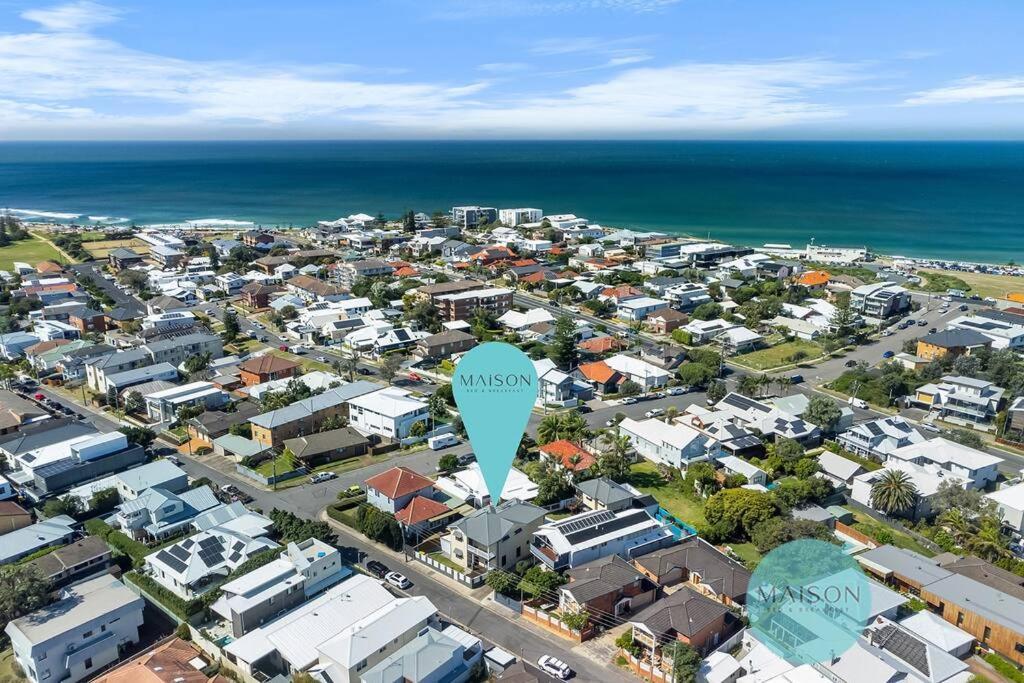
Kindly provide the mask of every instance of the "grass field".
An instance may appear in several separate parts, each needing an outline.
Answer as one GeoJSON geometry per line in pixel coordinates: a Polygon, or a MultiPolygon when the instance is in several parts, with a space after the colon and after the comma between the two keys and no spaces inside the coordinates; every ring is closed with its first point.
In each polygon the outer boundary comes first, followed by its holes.
{"type": "Polygon", "coordinates": [[[129,248],[143,256],[149,252],[148,246],[140,240],[134,239],[128,239],[126,240],[108,240],[88,241],[83,244],[84,248],[95,258],[100,259],[106,258],[110,251],[117,248],[129,248]]]}
{"type": "Polygon", "coordinates": [[[948,273],[943,271],[929,271],[923,270],[919,273],[932,273],[942,275],[951,275],[967,283],[970,287],[970,293],[985,297],[991,297],[999,299],[1005,298],[1008,292],[1024,292],[1024,278],[1005,275],[997,275],[963,272],[948,273]]]}
{"type": "Polygon", "coordinates": [[[807,360],[812,360],[820,357],[823,352],[821,347],[813,342],[802,340],[795,340],[779,344],[775,346],[737,356],[732,359],[737,363],[759,371],[763,371],[807,360]],[[806,354],[801,360],[792,360],[795,354],[806,354]]]}
{"type": "Polygon", "coordinates": [[[753,544],[754,543],[731,543],[727,544],[746,566],[749,569],[753,570],[761,560],[762,555],[753,544]]]}
{"type": "Polygon", "coordinates": [[[50,260],[58,262],[64,260],[61,256],[52,246],[40,239],[34,237],[16,242],[4,247],[0,247],[0,269],[13,270],[13,262],[17,261],[26,263],[33,267],[43,261],[50,260]]]}
{"type": "Polygon", "coordinates": [[[27,681],[25,677],[15,675],[13,666],[16,662],[12,649],[7,649],[0,653],[0,681],[27,681]]]}
{"type": "Polygon", "coordinates": [[[645,460],[632,466],[632,472],[629,483],[643,492],[652,495],[662,507],[674,516],[692,526],[705,525],[704,504],[702,500],[686,496],[671,485],[664,482],[653,463],[645,460]]]}

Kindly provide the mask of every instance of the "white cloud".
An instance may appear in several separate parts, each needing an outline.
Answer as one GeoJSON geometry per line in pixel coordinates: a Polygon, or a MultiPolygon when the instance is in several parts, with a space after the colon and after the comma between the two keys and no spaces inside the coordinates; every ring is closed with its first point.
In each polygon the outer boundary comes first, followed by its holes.
{"type": "Polygon", "coordinates": [[[448,0],[441,4],[435,15],[439,18],[455,20],[500,16],[532,16],[594,11],[617,11],[643,14],[660,11],[681,2],[681,0],[448,0]]]}
{"type": "MultiPolygon", "coordinates": [[[[496,94],[486,78],[459,83],[419,82],[385,73],[372,83],[354,78],[354,65],[285,66],[216,61],[190,61],[132,49],[87,31],[99,23],[65,8],[42,10],[45,31],[0,36],[0,114],[6,135],[84,137],[103,135],[117,137],[180,136],[204,137],[228,130],[238,138],[247,130],[269,135],[301,136],[305,133],[345,137],[379,135],[517,136],[678,135],[758,130],[841,117],[844,111],[820,101],[825,91],[864,80],[861,65],[813,59],[739,63],[689,63],[641,68],[634,66],[650,56],[631,45],[634,40],[572,39],[534,46],[550,55],[577,52],[603,57],[601,65],[581,69],[619,68],[613,77],[568,89],[540,92],[535,83],[496,94]]],[[[492,75],[519,68],[517,63],[493,63],[479,68],[492,75]]]]}
{"type": "Polygon", "coordinates": [[[86,0],[80,1],[44,9],[27,10],[20,15],[23,19],[39,24],[43,29],[56,32],[86,32],[96,27],[116,21],[121,15],[120,10],[86,0]]]}
{"type": "Polygon", "coordinates": [[[521,62],[497,62],[493,63],[487,63],[476,66],[478,70],[490,73],[500,74],[520,72],[529,69],[529,65],[521,62]]]}
{"type": "Polygon", "coordinates": [[[918,92],[904,101],[904,105],[911,106],[957,104],[977,102],[1012,103],[1024,102],[1024,76],[997,78],[987,78],[972,76],[955,81],[947,86],[918,92]]]}

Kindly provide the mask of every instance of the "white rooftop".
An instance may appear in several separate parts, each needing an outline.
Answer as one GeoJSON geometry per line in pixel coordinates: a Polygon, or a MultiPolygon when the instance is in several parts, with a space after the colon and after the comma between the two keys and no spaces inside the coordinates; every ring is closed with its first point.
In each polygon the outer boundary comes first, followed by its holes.
{"type": "Polygon", "coordinates": [[[391,418],[399,417],[425,409],[428,405],[421,400],[410,395],[408,391],[392,387],[388,387],[348,400],[348,403],[352,406],[391,418]]]}

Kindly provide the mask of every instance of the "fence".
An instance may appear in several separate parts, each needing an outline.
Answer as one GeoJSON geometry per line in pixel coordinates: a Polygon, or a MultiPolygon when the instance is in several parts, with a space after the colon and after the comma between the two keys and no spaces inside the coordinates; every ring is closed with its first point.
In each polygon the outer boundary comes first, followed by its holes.
{"type": "Polygon", "coordinates": [[[582,631],[570,629],[559,617],[527,603],[522,603],[522,613],[524,618],[562,637],[579,643],[587,640],[594,636],[596,630],[594,626],[590,624],[582,631]]]}
{"type": "Polygon", "coordinates": [[[478,587],[484,583],[484,574],[472,574],[468,575],[458,571],[451,567],[433,559],[421,551],[417,550],[414,555],[417,560],[444,574],[450,578],[472,588],[478,587]]]}
{"type": "Polygon", "coordinates": [[[747,630],[741,628],[739,631],[718,645],[714,650],[717,651],[728,653],[736,647],[740,645],[747,630]]]}
{"type": "Polygon", "coordinates": [[[240,474],[256,481],[266,486],[271,486],[275,484],[302,476],[308,471],[304,469],[299,469],[270,476],[265,476],[250,468],[240,464],[236,464],[236,471],[240,474]]]}
{"type": "Polygon", "coordinates": [[[649,681],[656,683],[674,683],[675,679],[674,675],[670,672],[666,672],[657,667],[653,666],[649,661],[644,661],[634,656],[625,650],[619,649],[619,656],[626,661],[627,665],[634,674],[643,679],[649,681]]]}
{"type": "Polygon", "coordinates": [[[878,542],[872,538],[854,528],[840,522],[836,521],[835,530],[857,541],[866,545],[872,549],[878,547],[878,542]]]}

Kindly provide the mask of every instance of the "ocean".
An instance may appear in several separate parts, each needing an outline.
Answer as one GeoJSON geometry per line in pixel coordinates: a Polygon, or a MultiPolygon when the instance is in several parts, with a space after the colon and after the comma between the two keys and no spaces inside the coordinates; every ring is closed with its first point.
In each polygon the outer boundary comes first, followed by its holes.
{"type": "Polygon", "coordinates": [[[409,209],[430,213],[457,205],[541,207],[546,213],[574,213],[602,225],[712,238],[755,246],[772,243],[866,246],[881,253],[995,263],[1024,262],[1024,143],[980,142],[558,142],[457,141],[329,142],[0,143],[0,206],[19,210],[24,217],[46,215],[118,218],[138,224],[166,224],[189,220],[248,221],[267,226],[303,226],[356,213],[397,215],[409,209]]]}

